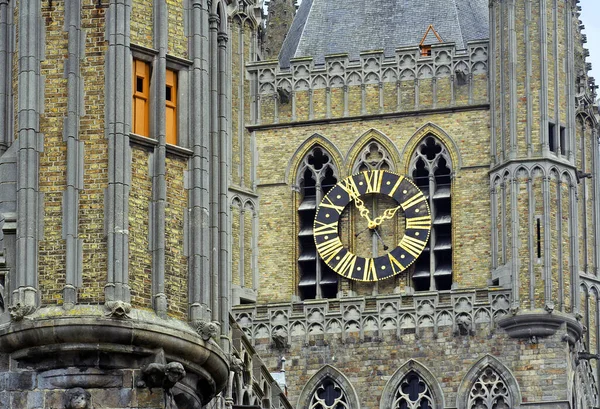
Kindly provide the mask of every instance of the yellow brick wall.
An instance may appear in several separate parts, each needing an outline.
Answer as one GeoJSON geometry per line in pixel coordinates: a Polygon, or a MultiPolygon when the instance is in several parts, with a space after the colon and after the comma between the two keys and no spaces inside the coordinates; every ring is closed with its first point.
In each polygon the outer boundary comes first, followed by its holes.
{"type": "Polygon", "coordinates": [[[64,3],[56,3],[52,7],[44,5],[41,16],[46,20],[46,59],[41,64],[41,75],[45,76],[45,112],[40,118],[40,127],[44,134],[44,150],[40,155],[39,189],[44,195],[44,237],[39,243],[39,279],[42,303],[47,304],[62,303],[61,291],[65,283],[65,242],[62,238],[62,204],[63,192],[66,188],[66,145],[63,141],[63,122],[67,112],[67,92],[66,81],[63,77],[63,62],[63,57],[67,52],[67,34],[64,30],[64,3]]]}
{"type": "Polygon", "coordinates": [[[104,302],[104,287],[107,281],[107,250],[104,232],[104,200],[108,179],[108,160],[107,155],[108,147],[104,131],[104,68],[104,59],[107,48],[105,40],[105,8],[97,8],[93,5],[86,5],[82,11],[82,25],[86,30],[86,56],[81,62],[81,73],[84,84],[86,115],[80,120],[80,138],[85,147],[83,188],[80,195],[80,237],[83,242],[83,284],[79,296],[80,302],[99,303],[104,302]]]}
{"type": "Polygon", "coordinates": [[[132,2],[131,15],[131,26],[130,28],[131,44],[139,45],[150,49],[154,49],[153,32],[153,16],[154,12],[153,7],[153,0],[136,0],[132,2]]]}
{"type": "Polygon", "coordinates": [[[149,174],[149,152],[142,148],[132,147],[132,162],[131,167],[132,171],[129,204],[129,285],[131,289],[131,303],[135,308],[152,309],[152,255],[149,248],[149,237],[150,203],[152,199],[152,180],[149,174]]]}
{"type": "Polygon", "coordinates": [[[187,317],[188,299],[188,263],[187,258],[184,254],[184,216],[187,211],[188,199],[188,194],[184,187],[184,172],[187,168],[187,160],[168,155],[166,161],[167,201],[165,213],[165,262],[166,266],[165,277],[165,291],[168,302],[168,314],[176,318],[183,319],[187,317]]]}
{"type": "MultiPolygon", "coordinates": [[[[488,122],[489,110],[478,110],[451,114],[435,114],[412,117],[329,124],[320,124],[259,130],[255,133],[260,160],[257,167],[258,177],[261,183],[259,187],[261,215],[259,233],[259,260],[260,282],[259,301],[288,301],[295,292],[296,269],[295,252],[297,231],[290,221],[297,218],[291,183],[295,183],[294,176],[295,169],[291,169],[287,180],[285,171],[292,163],[294,154],[301,144],[314,134],[322,135],[338,148],[341,156],[345,157],[356,140],[372,128],[376,129],[391,139],[401,153],[417,129],[430,122],[439,125],[459,146],[463,169],[457,170],[453,186],[453,225],[455,230],[454,255],[454,273],[459,287],[486,286],[491,264],[489,242],[480,238],[490,236],[489,217],[490,212],[489,193],[489,179],[486,167],[489,163],[488,122]],[[472,210],[468,213],[459,211],[466,206],[472,210]]],[[[408,171],[407,151],[405,155],[397,165],[400,173],[408,171]]],[[[384,291],[389,291],[398,284],[392,281],[381,285],[384,291]]],[[[341,179],[346,173],[349,165],[339,173],[341,179]]]]}
{"type": "Polygon", "coordinates": [[[188,58],[187,41],[184,31],[184,0],[167,0],[168,24],[168,53],[182,58],[188,58]]]}

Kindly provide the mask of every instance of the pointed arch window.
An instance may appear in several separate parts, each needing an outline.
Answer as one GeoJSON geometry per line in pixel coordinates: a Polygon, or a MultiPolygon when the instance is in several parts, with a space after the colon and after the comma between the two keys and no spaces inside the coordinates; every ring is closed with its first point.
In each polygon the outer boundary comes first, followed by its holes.
{"type": "Polygon", "coordinates": [[[338,181],[337,173],[330,155],[321,147],[317,145],[303,159],[298,171],[298,182],[300,198],[300,203],[298,209],[298,218],[299,222],[298,243],[299,295],[301,299],[332,298],[337,297],[338,283],[338,275],[321,260],[317,253],[313,236],[313,226],[317,205],[323,197],[338,181]]]}
{"type": "Polygon", "coordinates": [[[416,262],[412,277],[413,286],[416,291],[439,290],[450,290],[452,283],[452,248],[451,191],[452,165],[448,151],[442,143],[432,135],[428,135],[419,144],[412,157],[410,165],[410,172],[415,183],[423,192],[428,199],[432,217],[433,224],[428,245],[416,262]]]}
{"type": "Polygon", "coordinates": [[[349,409],[348,399],[345,392],[341,386],[336,383],[333,379],[326,377],[317,387],[312,395],[308,409],[349,409]]]}
{"type": "Polygon", "coordinates": [[[492,367],[487,367],[475,382],[469,394],[467,409],[508,409],[513,408],[513,404],[508,387],[499,374],[492,367]]]}
{"type": "Polygon", "coordinates": [[[415,371],[411,371],[401,381],[394,397],[392,409],[433,409],[435,405],[430,388],[424,380],[415,371]]]}
{"type": "Polygon", "coordinates": [[[387,170],[394,171],[393,163],[387,150],[379,142],[372,140],[361,150],[353,168],[353,173],[355,173],[372,170],[387,170]]]}

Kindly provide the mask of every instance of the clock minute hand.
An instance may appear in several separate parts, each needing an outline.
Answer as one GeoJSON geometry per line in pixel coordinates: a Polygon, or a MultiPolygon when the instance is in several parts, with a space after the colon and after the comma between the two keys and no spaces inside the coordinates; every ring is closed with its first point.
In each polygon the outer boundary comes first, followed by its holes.
{"type": "Polygon", "coordinates": [[[370,229],[374,229],[377,225],[374,221],[370,219],[370,213],[368,209],[364,206],[364,202],[356,195],[352,193],[349,193],[350,198],[352,198],[357,209],[359,210],[360,216],[366,219],[368,223],[368,228],[370,229]]]}
{"type": "Polygon", "coordinates": [[[402,206],[397,206],[397,207],[390,209],[386,209],[383,214],[383,215],[377,217],[373,220],[373,224],[377,227],[378,226],[385,220],[391,219],[395,214],[401,207],[402,206]]]}

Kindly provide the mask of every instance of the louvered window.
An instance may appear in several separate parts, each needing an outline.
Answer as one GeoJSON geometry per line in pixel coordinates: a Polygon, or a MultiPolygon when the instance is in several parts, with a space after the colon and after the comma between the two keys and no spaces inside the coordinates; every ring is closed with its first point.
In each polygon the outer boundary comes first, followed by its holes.
{"type": "Polygon", "coordinates": [[[439,290],[450,290],[452,283],[452,231],[451,208],[451,182],[452,166],[448,152],[441,142],[432,136],[427,136],[416,149],[411,161],[411,171],[414,182],[423,192],[428,199],[432,217],[432,227],[429,242],[424,251],[416,261],[412,277],[413,286],[416,291],[439,290]]]}
{"type": "Polygon", "coordinates": [[[336,298],[338,287],[338,275],[321,260],[317,253],[313,235],[313,224],[317,205],[323,197],[337,182],[337,176],[330,156],[320,147],[315,147],[303,160],[298,172],[301,202],[298,208],[299,230],[298,234],[299,256],[298,260],[299,278],[299,295],[301,299],[336,298]]]}

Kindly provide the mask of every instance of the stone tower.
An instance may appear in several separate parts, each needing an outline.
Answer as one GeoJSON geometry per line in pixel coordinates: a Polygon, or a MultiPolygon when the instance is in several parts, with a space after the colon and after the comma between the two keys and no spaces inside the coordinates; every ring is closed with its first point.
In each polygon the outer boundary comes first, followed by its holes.
{"type": "Polygon", "coordinates": [[[268,3],[268,10],[266,24],[264,43],[264,59],[276,59],[293,20],[296,11],[295,0],[270,0],[268,3]]]}
{"type": "MultiPolygon", "coordinates": [[[[58,2],[35,0],[1,0],[0,9],[0,259],[0,409],[67,408],[201,408],[208,405],[256,404],[263,401],[288,408],[289,404],[239,329],[230,322],[231,273],[227,259],[229,223],[228,183],[233,77],[243,70],[244,62],[257,59],[256,32],[260,24],[261,6],[254,1],[160,0],[77,0],[58,2]],[[232,43],[238,46],[238,29],[247,32],[246,54],[232,63],[231,25],[236,35],[232,43]]],[[[243,101],[244,86],[236,98],[243,101]]]]}

